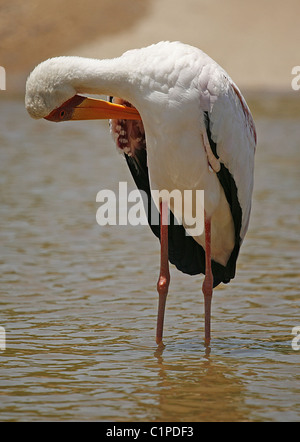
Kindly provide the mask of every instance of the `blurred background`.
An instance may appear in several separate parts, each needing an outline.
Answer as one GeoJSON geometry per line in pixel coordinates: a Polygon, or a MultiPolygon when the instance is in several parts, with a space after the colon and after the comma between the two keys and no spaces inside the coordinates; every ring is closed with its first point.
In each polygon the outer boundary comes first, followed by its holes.
{"type": "Polygon", "coordinates": [[[300,65],[300,0],[72,0],[0,0],[0,65],[6,69],[6,90],[0,90],[0,324],[6,331],[6,350],[0,353],[0,420],[68,420],[157,421],[300,421],[299,353],[291,348],[292,328],[300,325],[299,307],[300,229],[300,123],[300,92],[292,88],[292,67],[300,65]],[[159,244],[146,226],[98,226],[96,222],[96,195],[102,188],[118,191],[118,181],[128,181],[128,193],[135,187],[125,163],[115,150],[106,122],[92,121],[58,124],[30,119],[24,108],[25,80],[36,64],[49,57],[67,55],[107,58],[118,56],[128,49],[142,47],[161,40],[179,40],[201,48],[224,67],[243,92],[253,113],[258,135],[252,215],[248,232],[239,257],[236,278],[229,285],[221,285],[214,291],[211,348],[205,349],[203,343],[203,303],[201,291],[202,276],[188,277],[171,268],[171,283],[166,315],[164,349],[157,349],[154,340],[157,302],[156,285],[159,268],[159,244]]]}
{"type": "Polygon", "coordinates": [[[52,56],[73,54],[98,58],[114,57],[131,48],[141,47],[163,40],[179,40],[201,48],[222,65],[242,89],[254,89],[290,91],[292,66],[299,64],[299,25],[300,3],[296,0],[287,0],[283,3],[278,0],[255,0],[251,1],[231,0],[142,0],[99,0],[73,1],[13,0],[9,2],[0,0],[0,64],[7,69],[7,93],[24,90],[24,79],[37,63],[52,56]]]}

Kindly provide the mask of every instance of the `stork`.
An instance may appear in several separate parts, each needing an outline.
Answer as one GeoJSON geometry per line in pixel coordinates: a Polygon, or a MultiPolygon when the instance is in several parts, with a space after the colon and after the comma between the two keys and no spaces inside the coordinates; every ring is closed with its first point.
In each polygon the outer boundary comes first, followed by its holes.
{"type": "Polygon", "coordinates": [[[160,226],[154,225],[149,216],[149,225],[161,243],[160,272],[157,287],[159,297],[156,336],[156,344],[162,344],[165,308],[170,279],[169,261],[179,270],[190,275],[205,274],[202,289],[204,296],[205,328],[205,343],[209,344],[211,337],[211,305],[213,288],[234,278],[239,250],[248,228],[251,207],[256,136],[255,125],[248,106],[239,89],[224,69],[200,49],[178,42],[161,42],[145,48],[127,51],[121,57],[103,60],[78,57],[59,57],[48,59],[37,66],[27,78],[25,104],[28,112],[34,118],[45,118],[51,121],[60,121],[94,119],[110,119],[111,131],[118,148],[125,157],[130,171],[139,190],[145,191],[160,213],[160,226]],[[183,192],[188,189],[193,191],[204,190],[204,230],[192,235],[188,219],[193,219],[194,205],[185,206],[184,220],[171,202],[154,196],[154,190],[165,190],[171,192],[175,189],[183,192]],[[110,96],[108,101],[88,97],[90,93],[110,96]]]}

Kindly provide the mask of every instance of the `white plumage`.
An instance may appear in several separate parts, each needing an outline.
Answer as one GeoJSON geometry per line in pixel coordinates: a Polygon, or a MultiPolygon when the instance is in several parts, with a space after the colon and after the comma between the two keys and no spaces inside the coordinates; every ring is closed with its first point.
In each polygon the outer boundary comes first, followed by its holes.
{"type": "MultiPolygon", "coordinates": [[[[128,51],[119,58],[108,60],[98,60],[75,57],[61,57],[50,59],[38,65],[28,78],[26,88],[26,108],[33,118],[47,117],[56,109],[63,109],[66,102],[77,94],[104,94],[116,97],[116,102],[134,105],[142,119],[142,123],[119,119],[114,119],[111,126],[116,141],[125,154],[137,156],[139,149],[146,149],[150,189],[205,190],[205,213],[211,227],[211,260],[217,263],[215,267],[226,268],[232,258],[234,270],[229,277],[217,277],[217,270],[213,270],[215,286],[223,280],[227,282],[234,273],[239,247],[246,233],[249,221],[253,183],[253,173],[256,138],[255,128],[250,111],[238,88],[224,70],[214,61],[199,49],[177,42],[162,42],[145,48],[128,51]],[[240,220],[235,220],[235,213],[240,213],[240,220]],[[236,257],[231,258],[234,248],[236,257]]],[[[203,250],[207,248],[206,232],[194,238],[203,250]]],[[[185,214],[188,220],[193,212],[185,214]]],[[[160,208],[159,201],[155,204],[160,208]]]]}

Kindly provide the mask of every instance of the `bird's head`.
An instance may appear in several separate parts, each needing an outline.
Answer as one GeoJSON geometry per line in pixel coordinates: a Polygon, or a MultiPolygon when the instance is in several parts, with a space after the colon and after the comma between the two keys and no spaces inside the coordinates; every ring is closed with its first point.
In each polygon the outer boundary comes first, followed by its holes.
{"type": "Polygon", "coordinates": [[[71,57],[57,57],[45,61],[41,63],[32,71],[27,80],[26,87],[25,102],[25,106],[30,116],[37,119],[44,118],[48,120],[57,122],[71,120],[108,119],[142,119],[135,108],[123,106],[97,99],[84,97],[77,94],[76,81],[74,81],[74,73],[72,69],[67,69],[71,57]]]}
{"type": "Polygon", "coordinates": [[[60,67],[63,61],[63,57],[53,58],[41,63],[32,71],[27,80],[26,86],[25,105],[27,110],[31,117],[38,119],[47,117],[53,110],[58,108],[75,95],[76,91],[72,85],[72,82],[67,79],[64,71],[60,67]]]}

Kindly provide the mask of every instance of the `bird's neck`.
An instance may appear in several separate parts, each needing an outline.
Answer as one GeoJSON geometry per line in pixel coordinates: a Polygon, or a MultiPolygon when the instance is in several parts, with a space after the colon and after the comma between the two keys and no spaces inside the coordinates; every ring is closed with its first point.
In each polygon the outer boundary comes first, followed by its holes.
{"type": "Polygon", "coordinates": [[[68,57],[70,62],[68,73],[70,81],[77,92],[84,94],[95,94],[112,95],[124,98],[129,101],[132,99],[132,87],[129,86],[133,81],[132,75],[133,75],[128,64],[124,66],[122,62],[121,58],[117,59],[100,60],[78,57],[68,57]]]}

